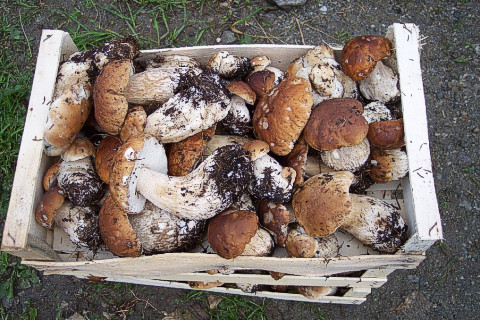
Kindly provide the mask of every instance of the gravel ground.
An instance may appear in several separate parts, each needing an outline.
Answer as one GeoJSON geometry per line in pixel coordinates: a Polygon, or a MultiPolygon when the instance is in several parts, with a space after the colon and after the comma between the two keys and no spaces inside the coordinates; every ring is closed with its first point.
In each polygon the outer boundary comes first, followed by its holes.
{"type": "MultiPolygon", "coordinates": [[[[258,24],[249,19],[250,25],[236,24],[239,30],[256,35],[267,35],[272,40],[295,44],[339,43],[349,37],[365,34],[385,34],[388,26],[395,22],[416,23],[424,36],[422,42],[422,66],[429,125],[429,132],[436,187],[443,223],[444,241],[431,247],[424,262],[415,270],[397,271],[390,275],[388,283],[382,287],[374,290],[365,303],[359,306],[321,305],[319,309],[309,304],[269,300],[265,313],[268,319],[352,318],[405,319],[480,319],[480,270],[479,265],[480,231],[479,200],[480,176],[479,150],[480,104],[479,58],[480,54],[480,7],[478,1],[370,1],[309,1],[305,4],[289,11],[267,8],[255,15],[258,24]]],[[[103,285],[76,279],[72,277],[42,276],[41,286],[18,291],[14,299],[3,299],[3,306],[8,312],[18,313],[27,305],[38,307],[38,318],[45,319],[85,312],[90,315],[111,311],[128,302],[125,298],[130,286],[103,285]]],[[[184,301],[185,291],[169,289],[133,286],[137,300],[128,318],[159,318],[164,310],[168,315],[176,310],[186,319],[200,319],[205,316],[196,302],[184,301]]],[[[220,37],[222,42],[231,42],[235,35],[228,30],[231,24],[248,15],[248,8],[268,5],[263,1],[228,2],[223,6],[208,4],[204,11],[188,12],[198,20],[215,21],[230,9],[231,13],[226,23],[219,23],[203,35],[202,40],[205,44],[215,44],[220,37]]],[[[41,29],[73,27],[56,10],[67,8],[81,8],[84,1],[45,1],[36,21],[26,26],[27,33],[35,36],[33,52],[37,52],[41,29]]],[[[92,13],[78,16],[80,22],[93,26],[87,18],[95,16],[95,21],[121,33],[127,33],[125,24],[114,15],[94,7],[85,10],[92,13]]],[[[138,21],[138,33],[148,38],[151,34],[150,20],[140,15],[138,21]]],[[[177,45],[188,44],[197,29],[192,27],[184,30],[178,39],[177,45]]],[[[270,41],[253,37],[257,43],[270,41]]],[[[252,41],[252,38],[242,37],[243,41],[252,41]]],[[[262,300],[252,298],[258,304],[262,300]]]]}

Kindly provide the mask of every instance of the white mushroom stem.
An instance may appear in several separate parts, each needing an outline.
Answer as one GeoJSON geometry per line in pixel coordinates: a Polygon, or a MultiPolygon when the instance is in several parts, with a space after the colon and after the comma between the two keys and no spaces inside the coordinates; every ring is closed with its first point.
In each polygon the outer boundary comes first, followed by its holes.
{"type": "Polygon", "coordinates": [[[273,251],[275,245],[272,237],[269,232],[264,229],[259,227],[257,231],[250,241],[245,247],[244,252],[240,255],[245,256],[266,256],[270,255],[273,251]]]}
{"type": "Polygon", "coordinates": [[[398,211],[395,207],[379,199],[371,197],[351,194],[352,204],[352,211],[347,217],[342,226],[342,228],[354,236],[363,243],[370,246],[379,251],[389,253],[394,253],[407,240],[407,225],[398,211]]]}
{"type": "Polygon", "coordinates": [[[336,171],[342,171],[344,170],[354,172],[364,165],[369,157],[370,153],[370,145],[366,137],[360,144],[354,146],[342,147],[337,149],[326,151],[320,152],[322,161],[329,167],[336,171]]]}
{"type": "Polygon", "coordinates": [[[248,183],[251,176],[251,163],[246,151],[237,146],[231,146],[216,151],[187,176],[175,177],[154,171],[144,167],[135,172],[137,179],[136,190],[155,205],[181,218],[201,220],[210,218],[231,206],[236,198],[241,194],[241,187],[239,183],[248,183]]]}
{"type": "Polygon", "coordinates": [[[386,103],[392,101],[400,96],[400,92],[398,88],[398,76],[393,70],[386,66],[380,61],[376,65],[374,69],[369,75],[369,76],[359,82],[360,91],[366,99],[371,100],[377,100],[381,102],[386,103]]]}

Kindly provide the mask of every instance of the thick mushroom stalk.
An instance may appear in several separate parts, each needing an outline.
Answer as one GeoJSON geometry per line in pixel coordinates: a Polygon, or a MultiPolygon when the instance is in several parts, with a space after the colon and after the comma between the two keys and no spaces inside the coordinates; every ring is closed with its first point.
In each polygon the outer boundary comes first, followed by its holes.
{"type": "Polygon", "coordinates": [[[394,206],[376,198],[351,194],[352,204],[352,211],[341,227],[354,236],[363,243],[371,246],[378,251],[388,253],[394,253],[406,241],[408,236],[407,231],[408,227],[398,211],[394,206]]]}
{"type": "Polygon", "coordinates": [[[231,206],[238,197],[245,192],[244,187],[249,184],[252,177],[252,166],[249,153],[237,145],[219,148],[187,176],[175,177],[151,170],[146,167],[140,168],[134,174],[136,180],[136,191],[157,206],[181,218],[201,220],[210,218],[231,206]]]}
{"type": "Polygon", "coordinates": [[[181,77],[178,92],[147,118],[147,123],[145,129],[145,133],[155,136],[160,142],[164,143],[177,142],[204,130],[209,128],[227,116],[231,106],[231,102],[226,90],[220,82],[218,75],[203,73],[196,76],[193,72],[189,72],[181,77]]]}

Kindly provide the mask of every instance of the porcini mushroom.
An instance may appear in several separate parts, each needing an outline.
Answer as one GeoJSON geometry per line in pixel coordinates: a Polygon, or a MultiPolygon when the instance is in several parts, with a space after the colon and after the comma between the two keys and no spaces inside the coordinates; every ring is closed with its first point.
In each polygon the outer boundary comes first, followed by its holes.
{"type": "Polygon", "coordinates": [[[239,77],[242,77],[250,72],[251,68],[250,61],[247,57],[240,57],[233,55],[226,51],[220,51],[213,55],[210,59],[206,67],[217,73],[222,77],[227,79],[231,79],[239,77]]]}
{"type": "Polygon", "coordinates": [[[371,73],[364,79],[359,82],[360,93],[368,100],[372,100],[379,101],[383,103],[389,103],[397,101],[400,96],[400,92],[398,88],[398,76],[393,70],[386,66],[380,61],[379,61],[371,73]]]}
{"type": "Polygon", "coordinates": [[[386,121],[381,121],[375,122],[369,125],[367,137],[371,145],[383,149],[393,149],[400,148],[405,145],[405,138],[403,123],[403,118],[399,118],[401,119],[386,121]]]}
{"type": "Polygon", "coordinates": [[[369,175],[375,182],[380,183],[387,183],[393,180],[399,180],[405,176],[408,172],[408,158],[406,153],[400,149],[383,150],[378,148],[373,148],[371,154],[371,167],[369,171],[369,175]]]}

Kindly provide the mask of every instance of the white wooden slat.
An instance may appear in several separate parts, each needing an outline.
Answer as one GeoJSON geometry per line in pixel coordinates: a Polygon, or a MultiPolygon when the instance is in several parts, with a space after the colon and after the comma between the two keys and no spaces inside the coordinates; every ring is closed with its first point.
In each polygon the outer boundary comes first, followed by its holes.
{"type": "Polygon", "coordinates": [[[67,33],[56,30],[44,30],[42,34],[28,110],[19,153],[16,169],[2,241],[2,250],[23,257],[46,259],[58,258],[52,250],[38,243],[46,238],[46,230],[35,222],[33,213],[37,202],[43,193],[42,184],[43,175],[52,160],[45,156],[43,152],[43,129],[47,119],[48,109],[52,99],[59,63],[63,56],[77,50],[67,33]],[[30,249],[30,243],[36,247],[30,249]]]}
{"type": "MultiPolygon", "coordinates": [[[[392,26],[394,38],[393,40],[399,77],[404,124],[405,136],[409,167],[409,180],[403,185],[405,199],[408,204],[406,210],[413,231],[419,241],[426,241],[424,247],[443,237],[441,224],[434,184],[430,154],[426,108],[420,63],[419,42],[420,37],[419,28],[413,24],[396,24],[392,26]]],[[[409,246],[405,246],[408,251],[409,246]]]]}

